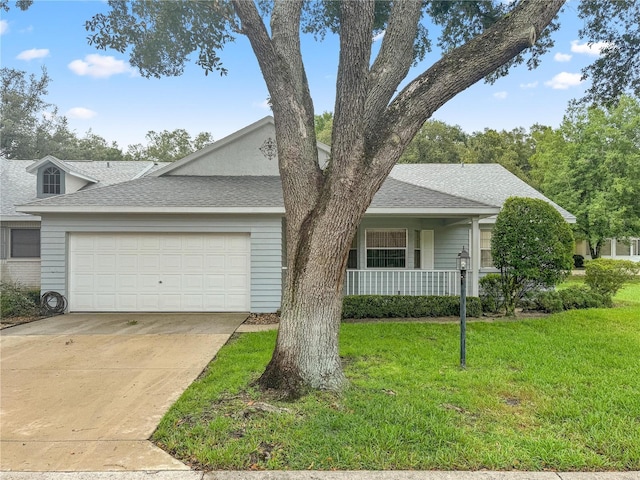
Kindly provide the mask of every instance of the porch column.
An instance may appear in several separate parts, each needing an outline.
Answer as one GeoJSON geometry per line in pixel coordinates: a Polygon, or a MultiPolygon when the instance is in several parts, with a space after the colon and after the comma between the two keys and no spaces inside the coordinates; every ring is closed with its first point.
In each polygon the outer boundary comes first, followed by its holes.
{"type": "Polygon", "coordinates": [[[479,217],[472,217],[471,241],[470,250],[472,266],[472,274],[470,280],[471,296],[479,296],[479,277],[481,261],[480,236],[479,217]]]}

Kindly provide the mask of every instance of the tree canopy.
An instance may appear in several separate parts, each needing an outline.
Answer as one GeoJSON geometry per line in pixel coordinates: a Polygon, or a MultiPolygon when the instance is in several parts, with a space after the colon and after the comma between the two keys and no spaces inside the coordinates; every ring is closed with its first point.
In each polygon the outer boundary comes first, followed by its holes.
{"type": "Polygon", "coordinates": [[[587,106],[576,104],[570,108],[560,128],[541,131],[537,141],[537,152],[531,159],[534,177],[539,181],[542,192],[578,217],[575,229],[577,237],[588,241],[592,257],[597,258],[600,254],[600,249],[607,238],[622,238],[640,235],[640,102],[635,98],[623,95],[617,104],[607,107],[587,106]]]}

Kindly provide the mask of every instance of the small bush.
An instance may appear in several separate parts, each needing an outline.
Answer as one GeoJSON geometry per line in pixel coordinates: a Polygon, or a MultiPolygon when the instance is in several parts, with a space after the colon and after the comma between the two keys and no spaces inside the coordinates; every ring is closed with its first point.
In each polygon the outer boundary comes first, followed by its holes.
{"type": "Polygon", "coordinates": [[[562,301],[563,306],[563,310],[593,308],[603,308],[612,306],[611,299],[584,286],[574,285],[558,292],[562,301]]]}
{"type": "Polygon", "coordinates": [[[574,263],[574,267],[577,268],[583,268],[584,266],[584,256],[578,254],[574,254],[576,255],[573,255],[574,263]]]}
{"type": "MultiPolygon", "coordinates": [[[[343,304],[343,318],[407,318],[453,316],[460,316],[460,298],[456,296],[425,296],[377,295],[358,295],[344,297],[343,304]]],[[[467,317],[479,317],[482,313],[482,306],[479,297],[467,297],[467,317]]]]}
{"type": "Polygon", "coordinates": [[[555,313],[565,310],[595,308],[606,308],[612,306],[610,298],[581,285],[575,285],[559,291],[551,290],[546,290],[533,292],[524,299],[521,305],[524,309],[529,310],[539,311],[547,313],[555,313]]]}
{"type": "Polygon", "coordinates": [[[502,290],[501,274],[493,273],[487,275],[480,279],[480,298],[483,312],[490,313],[498,313],[504,308],[504,298],[502,290]]]}
{"type": "Polygon", "coordinates": [[[12,283],[0,283],[0,317],[5,318],[22,316],[26,317],[31,316],[37,316],[39,313],[40,294],[38,290],[29,289],[18,284],[12,283]]]}
{"type": "Polygon", "coordinates": [[[610,298],[614,296],[623,286],[626,283],[630,282],[640,272],[640,264],[629,260],[620,260],[599,258],[593,260],[587,261],[585,265],[585,284],[589,286],[592,290],[610,298]]]}

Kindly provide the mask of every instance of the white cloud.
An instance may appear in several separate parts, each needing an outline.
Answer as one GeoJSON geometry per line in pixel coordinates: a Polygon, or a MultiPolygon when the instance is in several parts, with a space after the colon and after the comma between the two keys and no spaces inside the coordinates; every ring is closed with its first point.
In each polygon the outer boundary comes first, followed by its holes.
{"type": "Polygon", "coordinates": [[[16,58],[20,60],[30,61],[30,60],[48,57],[50,52],[48,49],[31,49],[29,50],[25,50],[18,54],[16,58]]]}
{"type": "Polygon", "coordinates": [[[86,108],[82,107],[74,107],[67,111],[66,116],[73,119],[90,119],[96,116],[97,114],[96,112],[86,108]]]}
{"type": "Polygon", "coordinates": [[[545,86],[546,85],[554,89],[560,89],[564,90],[572,87],[577,86],[583,82],[581,73],[575,73],[561,72],[553,77],[550,81],[545,82],[545,86]]]}
{"type": "Polygon", "coordinates": [[[5,20],[0,20],[0,35],[2,35],[8,32],[9,28],[8,22],[5,20]]]}
{"type": "Polygon", "coordinates": [[[554,55],[554,60],[558,62],[568,62],[572,59],[572,55],[568,54],[560,53],[559,52],[554,55]]]}
{"type": "Polygon", "coordinates": [[[520,84],[520,88],[525,89],[532,89],[537,87],[539,82],[537,81],[533,81],[535,82],[532,82],[524,84],[520,84]]]}
{"type": "Polygon", "coordinates": [[[499,100],[503,100],[507,98],[508,94],[506,91],[501,91],[493,94],[493,97],[499,99],[499,100]]]}
{"type": "Polygon", "coordinates": [[[385,35],[386,31],[383,31],[377,34],[373,37],[373,42],[376,42],[383,39],[385,35]]]}
{"type": "Polygon", "coordinates": [[[581,45],[578,40],[571,41],[571,51],[575,53],[586,54],[594,56],[600,55],[603,49],[608,47],[613,44],[606,42],[598,42],[590,44],[586,42],[581,45]]]}
{"type": "Polygon", "coordinates": [[[90,76],[96,78],[107,78],[113,75],[124,73],[134,74],[134,70],[125,61],[116,59],[112,56],[105,56],[97,54],[86,55],[84,60],[75,60],[68,64],[69,69],[78,75],[83,76],[90,76]]]}

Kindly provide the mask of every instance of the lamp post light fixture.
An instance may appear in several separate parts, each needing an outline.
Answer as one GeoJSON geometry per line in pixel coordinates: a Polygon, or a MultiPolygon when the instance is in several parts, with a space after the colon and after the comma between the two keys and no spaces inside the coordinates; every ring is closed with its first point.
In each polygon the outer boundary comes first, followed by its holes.
{"type": "Polygon", "coordinates": [[[457,268],[460,272],[461,276],[460,307],[460,365],[462,369],[466,368],[466,295],[467,285],[466,278],[467,270],[470,265],[471,258],[465,247],[463,246],[462,250],[457,257],[457,268]]]}

